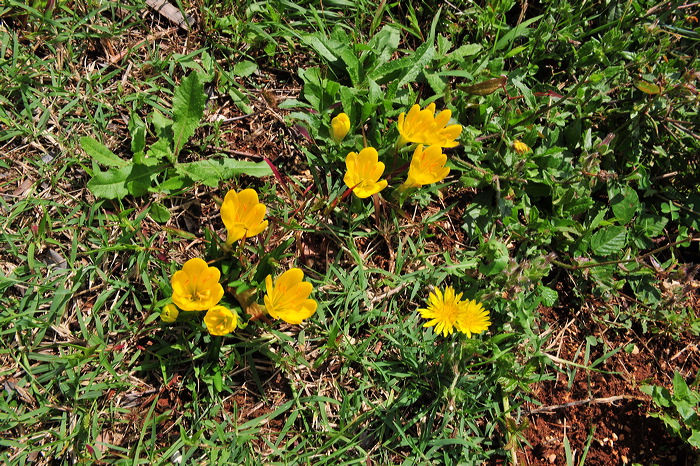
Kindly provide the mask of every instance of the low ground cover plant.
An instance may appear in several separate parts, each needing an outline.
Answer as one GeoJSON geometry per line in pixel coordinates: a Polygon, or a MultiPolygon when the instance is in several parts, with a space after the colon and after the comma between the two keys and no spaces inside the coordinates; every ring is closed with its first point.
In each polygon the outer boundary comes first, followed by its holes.
{"type": "Polygon", "coordinates": [[[697,272],[700,216],[698,110],[698,22],[691,5],[634,0],[619,4],[446,3],[330,2],[188,2],[154,10],[140,1],[23,3],[13,0],[0,8],[0,120],[1,166],[0,333],[0,457],[5,463],[260,464],[440,464],[663,463],[672,457],[692,459],[697,452],[698,353],[692,343],[700,332],[697,272]],[[632,409],[650,428],[634,436],[632,409]],[[575,409],[609,409],[595,418],[575,409]]]}

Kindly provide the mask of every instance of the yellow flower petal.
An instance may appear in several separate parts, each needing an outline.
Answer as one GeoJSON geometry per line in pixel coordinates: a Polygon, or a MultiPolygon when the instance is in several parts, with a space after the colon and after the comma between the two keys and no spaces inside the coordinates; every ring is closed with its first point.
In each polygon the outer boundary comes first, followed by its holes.
{"type": "Polygon", "coordinates": [[[179,314],[178,307],[173,304],[167,304],[162,308],[160,316],[162,321],[168,323],[175,322],[179,314]]]}
{"type": "Polygon", "coordinates": [[[201,258],[195,258],[187,261],[181,270],[174,273],[171,279],[171,283],[173,291],[172,300],[181,309],[185,311],[197,311],[206,310],[217,304],[223,296],[224,291],[222,286],[219,284],[220,272],[216,267],[209,267],[207,263],[201,258]]]}
{"type": "Polygon", "coordinates": [[[480,333],[488,329],[491,323],[489,319],[489,312],[483,308],[482,304],[472,300],[461,300],[463,293],[455,294],[454,288],[447,286],[444,293],[437,289],[429,295],[427,308],[418,310],[423,318],[430,320],[422,326],[427,327],[435,326],[435,332],[446,336],[452,333],[455,329],[466,334],[469,339],[472,334],[480,333]]]}
{"type": "Polygon", "coordinates": [[[477,334],[487,330],[490,325],[489,311],[485,310],[482,304],[472,300],[466,300],[461,303],[460,310],[457,321],[457,328],[464,333],[470,338],[472,334],[477,334]]]}
{"type": "Polygon", "coordinates": [[[459,144],[454,140],[458,137],[462,130],[462,126],[457,124],[446,126],[452,116],[452,112],[448,109],[443,110],[435,117],[435,104],[431,103],[422,111],[418,105],[414,105],[406,115],[400,113],[397,124],[400,136],[396,146],[400,147],[408,143],[415,143],[429,145],[438,145],[441,147],[454,147],[459,144]]]}
{"type": "Polygon", "coordinates": [[[269,274],[265,279],[266,285],[266,294],[264,298],[265,305],[268,312],[273,318],[279,318],[290,324],[299,324],[305,319],[311,316],[315,313],[317,306],[316,301],[308,298],[313,290],[311,283],[302,281],[304,276],[303,271],[297,268],[293,268],[280,275],[273,285],[272,278],[269,274]]]}
{"type": "Polygon", "coordinates": [[[353,193],[360,198],[366,198],[381,191],[389,184],[386,180],[379,180],[385,169],[385,165],[378,161],[378,153],[373,147],[368,147],[363,149],[360,153],[350,152],[346,158],[346,166],[347,170],[343,180],[349,188],[353,188],[353,193]]]}
{"type": "Polygon", "coordinates": [[[445,166],[448,157],[442,153],[442,148],[438,145],[432,145],[423,151],[423,145],[418,145],[415,149],[409,169],[406,182],[403,184],[403,188],[416,188],[428,184],[435,183],[444,179],[450,173],[450,168],[445,166]]]}
{"type": "Polygon", "coordinates": [[[217,336],[222,336],[232,332],[237,327],[238,319],[238,314],[223,306],[214,306],[208,310],[204,318],[204,322],[210,334],[217,336]]]}
{"type": "Polygon", "coordinates": [[[335,117],[331,121],[331,131],[330,129],[331,137],[339,144],[346,136],[350,129],[350,121],[348,115],[344,113],[341,113],[335,117]]]}
{"type": "Polygon", "coordinates": [[[266,213],[266,205],[259,203],[257,191],[250,189],[246,189],[239,192],[231,190],[226,194],[224,201],[221,207],[221,214],[222,220],[228,232],[227,241],[228,246],[245,237],[247,238],[252,237],[264,231],[269,222],[263,220],[266,213]]]}

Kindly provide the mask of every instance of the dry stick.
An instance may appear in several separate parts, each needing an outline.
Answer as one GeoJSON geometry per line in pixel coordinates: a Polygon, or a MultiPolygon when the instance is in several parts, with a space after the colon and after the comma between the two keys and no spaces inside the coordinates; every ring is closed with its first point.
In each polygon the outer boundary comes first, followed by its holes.
{"type": "Polygon", "coordinates": [[[577,406],[588,404],[607,404],[622,400],[627,400],[646,401],[646,398],[629,395],[619,395],[603,398],[591,398],[584,400],[575,401],[562,404],[543,407],[525,412],[528,414],[535,414],[547,412],[552,412],[560,409],[577,406]]]}

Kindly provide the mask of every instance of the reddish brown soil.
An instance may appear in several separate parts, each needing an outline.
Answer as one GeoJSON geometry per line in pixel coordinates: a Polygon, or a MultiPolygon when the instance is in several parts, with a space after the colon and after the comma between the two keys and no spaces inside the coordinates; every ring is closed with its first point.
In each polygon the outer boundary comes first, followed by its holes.
{"type": "Polygon", "coordinates": [[[596,335],[601,342],[591,349],[588,365],[612,349],[623,348],[598,366],[599,371],[577,370],[558,361],[554,363],[562,369],[555,380],[542,383],[534,387],[533,396],[542,405],[529,404],[529,427],[524,433],[525,439],[518,454],[519,463],[530,465],[566,464],[564,437],[568,439],[578,465],[588,442],[592,438],[585,460],[586,465],[650,464],[663,465],[696,465],[699,453],[669,433],[661,420],[646,415],[657,410],[650,399],[638,389],[643,384],[662,385],[670,389],[674,371],[680,372],[689,382],[693,381],[700,367],[700,355],[696,339],[686,332],[650,334],[639,334],[633,329],[618,329],[595,320],[596,306],[592,305],[574,315],[564,309],[544,308],[540,311],[543,321],[550,324],[558,333],[549,352],[555,357],[585,365],[584,357],[587,335],[596,335]],[[567,369],[573,376],[573,382],[567,374],[567,369]]]}

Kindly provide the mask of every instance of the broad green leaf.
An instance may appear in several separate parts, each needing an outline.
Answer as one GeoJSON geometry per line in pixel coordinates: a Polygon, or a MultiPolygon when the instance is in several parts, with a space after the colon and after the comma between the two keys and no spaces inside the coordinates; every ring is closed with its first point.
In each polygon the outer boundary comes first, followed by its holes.
{"type": "Polygon", "coordinates": [[[133,155],[144,153],[146,144],[146,126],[136,112],[132,112],[128,123],[128,127],[131,138],[131,149],[133,155]]]}
{"type": "Polygon", "coordinates": [[[105,146],[96,140],[90,137],[82,137],[80,140],[82,147],[85,151],[92,159],[101,164],[108,167],[123,167],[129,164],[130,162],[122,159],[105,146]]]}
{"type": "Polygon", "coordinates": [[[621,190],[611,197],[610,201],[613,213],[622,225],[629,223],[634,216],[639,212],[640,208],[639,198],[637,192],[629,186],[624,186],[621,190]]]}
{"type": "Polygon", "coordinates": [[[591,238],[591,248],[596,255],[607,256],[615,253],[619,253],[625,247],[627,230],[625,227],[613,225],[602,229],[593,234],[591,238]]]}
{"type": "Polygon", "coordinates": [[[257,64],[251,61],[247,60],[243,60],[235,64],[233,68],[233,72],[235,76],[246,77],[252,75],[258,68],[257,64]]]}
{"type": "Polygon", "coordinates": [[[170,219],[171,215],[169,209],[160,203],[155,203],[150,206],[149,213],[150,217],[155,221],[159,223],[166,223],[170,219]]]}
{"type": "Polygon", "coordinates": [[[373,36],[369,42],[369,46],[376,58],[375,63],[375,67],[389,61],[391,57],[398,47],[400,42],[400,32],[396,27],[389,25],[385,25],[377,34],[373,36]]]}
{"type": "Polygon", "coordinates": [[[449,54],[449,58],[452,60],[460,60],[466,57],[470,56],[475,55],[482,50],[482,46],[479,44],[466,44],[461,46],[449,54]]]}
{"type": "Polygon", "coordinates": [[[272,175],[272,170],[266,162],[256,162],[243,161],[227,158],[215,160],[205,160],[183,164],[178,164],[176,167],[178,173],[188,176],[194,181],[200,182],[211,187],[217,187],[220,181],[229,179],[242,174],[259,177],[272,175]]]}
{"type": "Polygon", "coordinates": [[[680,401],[691,402],[695,401],[691,396],[690,390],[682,375],[678,372],[675,372],[673,382],[673,398],[676,402],[680,401]]]}
{"type": "Polygon", "coordinates": [[[206,101],[206,95],[202,84],[195,73],[191,73],[188,77],[185,78],[175,90],[173,98],[173,126],[172,126],[174,141],[174,154],[178,154],[180,150],[194,133],[198,126],[203,114],[206,101]]]}
{"type": "Polygon", "coordinates": [[[558,298],[558,294],[556,290],[550,288],[543,285],[538,285],[537,290],[541,298],[542,305],[550,307],[555,305],[558,298]]]}
{"type": "Polygon", "coordinates": [[[148,157],[161,161],[167,160],[173,163],[175,162],[172,160],[173,156],[172,148],[169,141],[166,139],[162,138],[152,144],[146,153],[148,157]]]}
{"type": "Polygon", "coordinates": [[[157,174],[161,171],[161,167],[156,165],[131,164],[127,166],[118,168],[111,168],[106,171],[100,171],[95,173],[92,178],[87,184],[88,189],[97,197],[112,199],[116,198],[120,199],[130,194],[137,196],[144,194],[143,187],[149,187],[157,174]]]}

